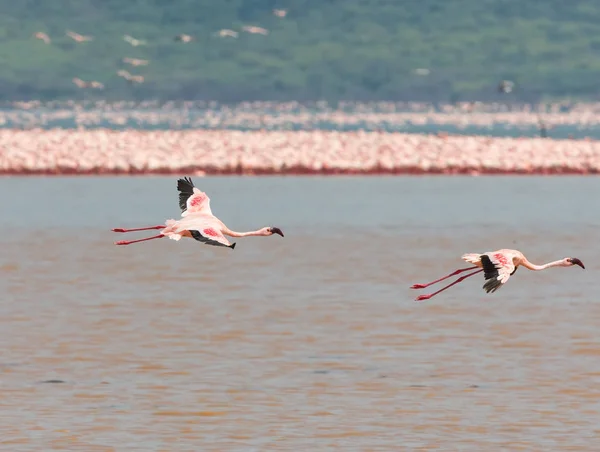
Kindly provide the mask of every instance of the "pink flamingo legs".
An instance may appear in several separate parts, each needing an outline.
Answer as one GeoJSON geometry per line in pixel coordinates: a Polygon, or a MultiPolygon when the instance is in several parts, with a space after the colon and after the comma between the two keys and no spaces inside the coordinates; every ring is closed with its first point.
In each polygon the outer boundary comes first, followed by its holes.
{"type": "Polygon", "coordinates": [[[427,300],[438,294],[459,283],[463,281],[467,278],[483,271],[483,270],[476,266],[457,270],[448,275],[426,284],[415,284],[410,288],[414,289],[418,289],[425,288],[438,282],[439,282],[466,271],[477,269],[477,270],[473,272],[459,278],[457,280],[435,292],[428,294],[418,296],[415,301],[422,301],[427,300]]]}
{"type": "Polygon", "coordinates": [[[420,289],[425,288],[432,285],[456,275],[466,271],[473,270],[480,267],[474,266],[472,267],[461,269],[459,269],[453,272],[448,275],[428,283],[424,284],[415,284],[410,288],[415,289],[420,289]]]}
{"type": "MultiPolygon", "coordinates": [[[[157,225],[157,226],[138,228],[127,229],[123,228],[113,228],[112,231],[121,233],[130,232],[149,230],[159,230],[167,227],[164,225],[157,225]]],[[[158,235],[141,239],[128,241],[124,240],[115,242],[115,245],[128,245],[133,243],[137,243],[164,237],[163,233],[158,235]]]]}

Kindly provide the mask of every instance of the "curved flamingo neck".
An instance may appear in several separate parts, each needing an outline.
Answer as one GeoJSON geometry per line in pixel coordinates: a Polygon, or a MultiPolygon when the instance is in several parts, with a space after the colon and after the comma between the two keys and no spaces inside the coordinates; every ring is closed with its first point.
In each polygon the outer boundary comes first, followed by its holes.
{"type": "Polygon", "coordinates": [[[560,260],[554,261],[541,265],[537,265],[530,262],[526,259],[524,259],[522,263],[522,265],[530,270],[537,271],[539,271],[547,269],[553,267],[560,267],[565,266],[564,260],[560,260]]]}

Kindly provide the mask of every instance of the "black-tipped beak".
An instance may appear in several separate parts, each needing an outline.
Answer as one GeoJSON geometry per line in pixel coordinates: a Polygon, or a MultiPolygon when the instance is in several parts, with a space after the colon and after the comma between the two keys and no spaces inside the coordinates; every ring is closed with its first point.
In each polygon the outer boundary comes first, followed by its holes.
{"type": "Polygon", "coordinates": [[[585,269],[585,267],[581,260],[577,258],[570,258],[570,260],[574,265],[578,265],[579,266],[583,269],[585,269]]]}
{"type": "Polygon", "coordinates": [[[280,235],[280,236],[284,237],[284,235],[281,229],[276,227],[271,227],[271,231],[272,233],[280,235]]]}

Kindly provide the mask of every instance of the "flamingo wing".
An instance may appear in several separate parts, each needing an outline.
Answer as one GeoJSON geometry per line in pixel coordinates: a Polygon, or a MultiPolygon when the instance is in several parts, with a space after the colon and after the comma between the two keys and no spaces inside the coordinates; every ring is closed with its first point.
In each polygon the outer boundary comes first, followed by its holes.
{"type": "Polygon", "coordinates": [[[209,227],[199,230],[189,230],[190,234],[196,240],[208,245],[229,247],[234,250],[236,243],[231,244],[223,234],[215,228],[209,227]]]}
{"type": "Polygon", "coordinates": [[[217,219],[211,215],[200,213],[191,213],[178,221],[170,220],[166,223],[169,225],[169,221],[173,222],[172,230],[168,231],[182,236],[186,235],[186,231],[189,232],[189,236],[203,243],[215,246],[222,246],[234,248],[236,243],[231,244],[223,234],[224,225],[217,219]]]}
{"type": "Polygon", "coordinates": [[[182,217],[184,217],[191,213],[200,213],[212,215],[212,212],[210,208],[210,199],[206,194],[195,187],[191,179],[191,178],[186,177],[178,180],[177,187],[179,194],[179,205],[182,212],[182,217]]]}
{"type": "Polygon", "coordinates": [[[495,252],[491,253],[481,254],[480,259],[484,272],[484,276],[486,281],[483,288],[487,293],[492,293],[499,289],[502,285],[506,283],[510,277],[516,270],[513,259],[514,256],[499,252],[495,252]]]}

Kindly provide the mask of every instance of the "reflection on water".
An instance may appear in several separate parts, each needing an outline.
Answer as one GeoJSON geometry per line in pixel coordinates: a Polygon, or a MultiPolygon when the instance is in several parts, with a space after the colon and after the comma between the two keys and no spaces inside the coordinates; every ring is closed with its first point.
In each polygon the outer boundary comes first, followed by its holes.
{"type": "Polygon", "coordinates": [[[162,451],[365,450],[593,450],[600,411],[600,349],[597,337],[600,307],[595,297],[600,288],[594,264],[600,213],[588,207],[589,196],[600,188],[598,178],[423,177],[373,178],[199,178],[194,181],[211,196],[213,212],[238,231],[268,225],[281,226],[287,237],[242,238],[234,251],[183,241],[158,240],[119,248],[111,244],[123,236],[110,232],[110,227],[151,225],[178,214],[175,178],[4,178],[0,180],[3,236],[0,269],[2,349],[0,364],[4,429],[0,442],[8,450],[162,451]],[[553,269],[538,273],[521,270],[500,290],[491,296],[482,291],[483,279],[473,278],[425,303],[412,302],[418,292],[407,288],[415,282],[427,282],[464,265],[459,258],[465,252],[484,251],[514,246],[538,264],[568,256],[579,257],[588,268],[553,269]]]}

